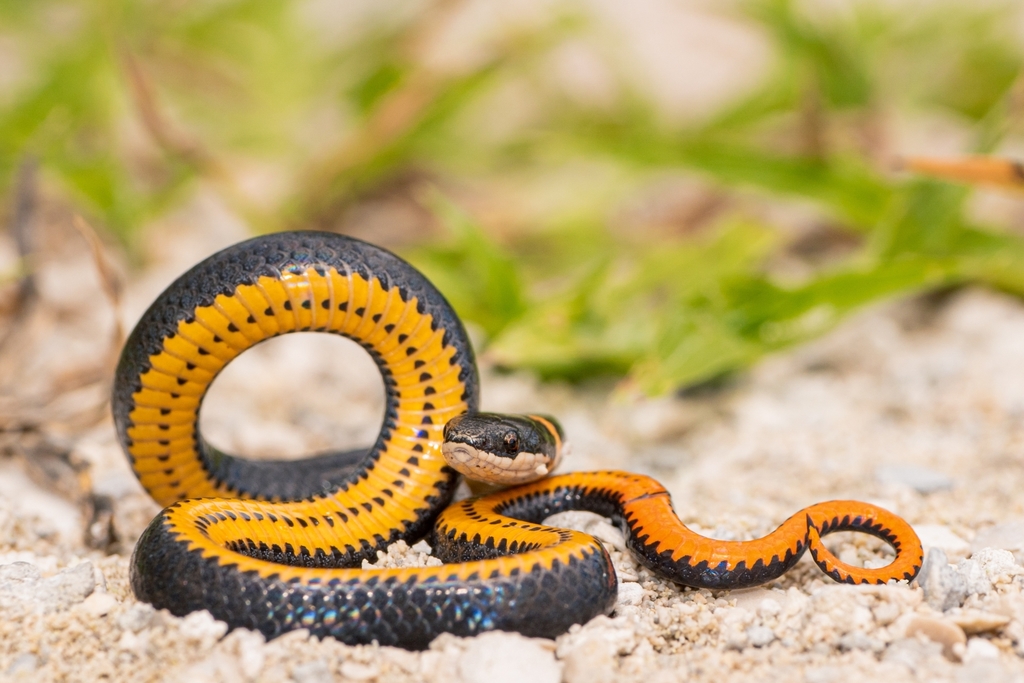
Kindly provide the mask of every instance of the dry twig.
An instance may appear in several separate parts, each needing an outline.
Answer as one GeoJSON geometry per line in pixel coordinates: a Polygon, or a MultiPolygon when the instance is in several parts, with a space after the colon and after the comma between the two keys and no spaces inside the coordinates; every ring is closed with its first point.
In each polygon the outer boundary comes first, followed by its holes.
{"type": "Polygon", "coordinates": [[[13,305],[13,317],[0,335],[0,353],[20,327],[37,296],[32,264],[32,256],[34,252],[32,234],[36,224],[38,202],[37,181],[37,165],[34,159],[28,157],[21,164],[14,190],[14,210],[10,228],[10,232],[14,240],[19,257],[21,272],[13,305]]]}
{"type": "Polygon", "coordinates": [[[112,309],[114,320],[112,347],[112,362],[108,364],[112,368],[124,339],[120,293],[121,288],[118,278],[107,257],[104,246],[97,233],[81,216],[76,214],[71,222],[73,226],[89,245],[92,258],[98,274],[102,289],[110,304],[112,309]]]}

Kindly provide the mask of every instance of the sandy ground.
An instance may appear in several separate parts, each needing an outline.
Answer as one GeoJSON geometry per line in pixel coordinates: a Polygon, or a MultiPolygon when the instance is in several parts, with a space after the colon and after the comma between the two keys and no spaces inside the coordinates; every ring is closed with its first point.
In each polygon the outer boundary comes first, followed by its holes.
{"type": "MultiPolygon", "coordinates": [[[[299,631],[266,644],[260,634],[232,631],[203,612],[179,619],[136,602],[127,583],[130,548],[157,508],[134,482],[104,411],[110,371],[96,364],[106,357],[110,316],[86,251],[68,235],[56,235],[48,246],[54,255],[39,267],[39,300],[4,347],[0,487],[0,677],[6,680],[331,681],[667,681],[1024,680],[1024,519],[1021,462],[1024,457],[1023,308],[1017,301],[981,290],[889,303],[859,314],[819,341],[770,359],[726,387],[663,400],[613,400],[606,386],[575,388],[482,370],[485,409],[546,411],[561,417],[574,448],[567,469],[622,468],[651,474],[667,484],[682,520],[704,534],[731,539],[757,538],[804,505],[832,498],[859,498],[885,506],[913,522],[931,553],[926,592],[919,586],[850,587],[833,584],[806,558],[789,575],[762,588],[735,593],[685,590],[652,576],[623,553],[621,534],[601,518],[578,516],[562,521],[591,531],[607,542],[621,581],[617,610],[550,642],[499,633],[466,640],[442,636],[424,653],[316,641],[299,631]]],[[[253,349],[218,380],[203,422],[216,444],[255,456],[357,445],[373,437],[382,407],[376,372],[355,345],[320,335],[295,335],[253,349]],[[335,357],[328,369],[310,358],[335,357]]],[[[192,240],[157,231],[151,252],[160,256],[124,290],[123,317],[132,321],[170,279],[201,256],[240,237],[231,229],[204,232],[201,221],[192,240]]],[[[872,539],[850,534],[829,541],[843,560],[875,565],[887,563],[888,549],[872,539]]],[[[424,544],[393,549],[383,563],[429,562],[424,544]]]]}

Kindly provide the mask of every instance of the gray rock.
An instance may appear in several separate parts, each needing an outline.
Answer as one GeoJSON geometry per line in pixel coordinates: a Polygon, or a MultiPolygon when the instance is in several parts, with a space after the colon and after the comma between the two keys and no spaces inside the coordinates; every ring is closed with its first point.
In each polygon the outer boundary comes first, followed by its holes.
{"type": "Polygon", "coordinates": [[[37,567],[31,563],[25,562],[15,562],[10,564],[0,565],[0,589],[8,584],[31,583],[39,580],[41,575],[37,567]]]}
{"type": "Polygon", "coordinates": [[[877,653],[881,653],[885,648],[884,642],[858,631],[854,631],[843,635],[838,642],[839,649],[844,651],[861,650],[877,653]]]}
{"type": "Polygon", "coordinates": [[[36,655],[29,653],[23,653],[15,658],[6,670],[5,675],[15,680],[19,679],[30,680],[38,667],[39,661],[36,655]]]}
{"type": "Polygon", "coordinates": [[[328,666],[327,662],[322,659],[318,659],[296,665],[292,672],[292,679],[298,683],[332,683],[335,679],[328,666]]]}
{"type": "Polygon", "coordinates": [[[1018,520],[998,524],[978,532],[971,544],[972,550],[976,553],[986,548],[997,548],[1012,552],[1019,563],[1024,563],[1024,520],[1018,520]]]}
{"type": "Polygon", "coordinates": [[[775,640],[776,636],[772,629],[765,626],[756,625],[746,629],[746,633],[749,644],[755,647],[762,647],[766,646],[775,640]]]}
{"type": "Polygon", "coordinates": [[[150,626],[157,611],[148,603],[136,603],[118,617],[117,622],[118,626],[123,630],[136,633],[150,626]]]}
{"type": "Polygon", "coordinates": [[[563,665],[563,679],[565,683],[615,683],[618,676],[615,652],[606,642],[598,638],[592,638],[583,641],[568,651],[560,658],[563,665]]]}
{"type": "Polygon", "coordinates": [[[951,489],[955,482],[946,475],[924,467],[915,465],[886,465],[879,467],[876,471],[876,478],[883,483],[896,484],[907,486],[920,493],[925,494],[951,489]]]}
{"type": "Polygon", "coordinates": [[[847,674],[841,667],[835,666],[820,666],[816,667],[808,667],[805,672],[804,677],[805,683],[837,683],[843,680],[847,674]]]}
{"type": "Polygon", "coordinates": [[[954,561],[964,559],[971,554],[971,547],[969,543],[956,534],[947,525],[927,524],[914,525],[914,529],[926,551],[932,548],[937,548],[945,552],[948,558],[954,561]]]}
{"type": "Polygon", "coordinates": [[[942,658],[942,644],[926,640],[919,640],[915,638],[905,638],[896,641],[889,645],[882,657],[883,661],[901,664],[913,672],[924,666],[927,661],[942,658]]]}
{"type": "Polygon", "coordinates": [[[95,587],[95,573],[91,563],[85,562],[74,567],[61,570],[56,576],[41,578],[38,569],[31,564],[18,562],[0,567],[0,607],[9,608],[31,609],[38,612],[47,613],[63,610],[82,602],[92,593],[95,587]]]}
{"type": "Polygon", "coordinates": [[[543,523],[552,526],[572,529],[592,535],[605,544],[621,551],[626,551],[625,538],[621,530],[613,525],[605,518],[597,514],[585,511],[568,511],[554,514],[545,519],[543,523]]]}
{"type": "Polygon", "coordinates": [[[962,605],[967,595],[967,584],[962,574],[949,564],[944,551],[933,548],[928,551],[917,580],[923,590],[926,601],[936,610],[944,611],[962,605]]]}
{"type": "Polygon", "coordinates": [[[465,683],[521,683],[526,680],[532,683],[559,683],[562,676],[562,667],[556,660],[552,650],[540,641],[515,634],[495,631],[483,634],[469,641],[465,651],[459,659],[458,668],[461,680],[465,683]]]}

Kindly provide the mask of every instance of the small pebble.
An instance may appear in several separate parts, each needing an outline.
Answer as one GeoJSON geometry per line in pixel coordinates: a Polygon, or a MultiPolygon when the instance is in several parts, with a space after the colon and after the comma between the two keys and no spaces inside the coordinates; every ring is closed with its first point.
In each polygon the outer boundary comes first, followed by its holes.
{"type": "Polygon", "coordinates": [[[458,662],[458,672],[462,683],[560,683],[563,668],[556,660],[549,643],[527,638],[517,634],[494,631],[470,639],[458,662]]]}
{"type": "Polygon", "coordinates": [[[130,631],[124,631],[118,641],[117,646],[120,650],[133,653],[140,656],[143,654],[148,643],[148,638],[144,638],[130,631]]]}
{"type": "Polygon", "coordinates": [[[346,679],[357,681],[368,681],[377,678],[380,674],[380,670],[378,666],[369,664],[365,664],[349,660],[345,660],[340,667],[340,673],[346,679]]]}
{"type": "Polygon", "coordinates": [[[763,618],[777,616],[782,611],[782,607],[778,601],[773,598],[766,598],[759,603],[757,609],[757,614],[763,618]]]}
{"type": "Polygon", "coordinates": [[[595,638],[585,640],[567,652],[564,656],[559,655],[563,666],[563,680],[567,683],[615,683],[616,677],[616,661],[612,651],[602,639],[595,638]]]}
{"type": "Polygon", "coordinates": [[[1013,553],[1018,562],[1024,561],[1024,520],[1019,520],[997,524],[978,532],[970,545],[974,551],[978,552],[986,548],[999,548],[1013,553]]]}
{"type": "Polygon", "coordinates": [[[962,605],[967,595],[967,584],[960,572],[949,564],[945,554],[941,549],[933,548],[927,553],[917,580],[918,584],[922,587],[926,601],[936,610],[943,611],[962,605]]]}
{"type": "Polygon", "coordinates": [[[855,631],[844,634],[838,642],[839,649],[844,651],[861,650],[879,653],[885,649],[885,644],[880,640],[869,636],[859,631],[855,631]]]}
{"type": "Polygon", "coordinates": [[[140,602],[133,605],[117,618],[117,623],[120,629],[136,633],[148,627],[152,622],[156,614],[156,610],[149,604],[140,602]]]}
{"type": "Polygon", "coordinates": [[[923,642],[913,637],[909,637],[895,641],[888,646],[882,656],[883,661],[891,663],[901,664],[913,672],[923,668],[929,659],[941,659],[943,654],[943,646],[939,643],[927,640],[923,642]]]}
{"type": "Polygon", "coordinates": [[[589,534],[601,541],[606,545],[621,552],[626,550],[625,538],[621,530],[609,523],[607,519],[597,514],[585,511],[567,511],[552,515],[543,521],[545,525],[567,528],[589,534]]]}
{"type": "Polygon", "coordinates": [[[265,638],[260,632],[243,629],[237,629],[227,636],[233,638],[236,644],[238,656],[243,674],[250,679],[256,679],[264,666],[266,657],[265,638]]]}
{"type": "Polygon", "coordinates": [[[22,678],[29,680],[30,676],[35,673],[39,663],[36,655],[29,653],[26,653],[16,656],[6,670],[5,674],[13,679],[22,678]]]}
{"type": "Polygon", "coordinates": [[[906,464],[908,465],[885,465],[878,468],[875,473],[878,480],[888,484],[897,484],[909,487],[920,493],[925,494],[951,489],[954,483],[952,479],[945,475],[925,467],[906,464]]]}
{"type": "Polygon", "coordinates": [[[100,617],[109,613],[118,603],[115,597],[108,593],[93,592],[82,604],[82,609],[88,614],[94,617],[100,617]]]}
{"type": "Polygon", "coordinates": [[[993,589],[993,585],[981,564],[974,560],[970,559],[960,560],[957,566],[957,570],[964,582],[967,595],[986,595],[993,589]]]}
{"type": "Polygon", "coordinates": [[[45,614],[63,610],[83,602],[95,589],[95,573],[91,563],[86,562],[61,570],[57,575],[42,579],[38,570],[32,564],[18,562],[0,567],[0,607],[18,607],[45,614]]]}
{"type": "Polygon", "coordinates": [[[818,666],[807,668],[804,674],[804,679],[805,683],[836,683],[842,680],[845,674],[844,670],[837,666],[818,666]]]}
{"type": "Polygon", "coordinates": [[[926,552],[932,548],[936,548],[943,551],[948,558],[958,560],[967,558],[971,553],[971,545],[955,533],[948,526],[933,524],[914,525],[914,530],[917,534],[926,552]]]}
{"type": "Polygon", "coordinates": [[[321,659],[314,660],[295,665],[292,671],[292,679],[297,683],[333,683],[335,679],[328,666],[327,662],[321,659]]]}
{"type": "Polygon", "coordinates": [[[763,647],[773,642],[776,638],[775,634],[770,628],[763,626],[757,625],[746,628],[746,636],[751,646],[758,647],[763,647]]]}
{"type": "Polygon", "coordinates": [[[943,648],[943,654],[950,659],[954,659],[955,646],[965,644],[967,639],[963,630],[958,626],[950,621],[924,616],[914,616],[906,626],[906,637],[912,637],[919,634],[934,642],[941,644],[943,648]]]}
{"type": "Polygon", "coordinates": [[[625,617],[611,618],[603,615],[595,618],[581,627],[572,629],[569,634],[558,639],[556,653],[557,658],[563,659],[569,656],[572,651],[588,643],[597,643],[605,650],[617,656],[626,656],[635,651],[639,644],[639,640],[634,623],[625,617]]]}
{"type": "MultiPolygon", "coordinates": [[[[216,620],[207,610],[189,613],[180,623],[180,634],[186,639],[198,641],[207,647],[214,642],[224,636],[228,628],[228,624],[216,620]]],[[[297,632],[292,632],[285,635],[290,635],[297,632]]]]}
{"type": "Polygon", "coordinates": [[[728,598],[735,601],[736,607],[752,612],[756,612],[761,604],[766,600],[775,600],[777,605],[780,593],[761,587],[732,591],[728,594],[728,598]]]}
{"type": "Polygon", "coordinates": [[[975,552],[970,559],[980,565],[991,583],[997,585],[1011,582],[1015,576],[1022,574],[1024,570],[1019,566],[1013,553],[1003,549],[993,548],[984,548],[975,552]]]}
{"type": "Polygon", "coordinates": [[[963,658],[964,663],[968,664],[973,661],[981,659],[998,659],[1000,654],[999,648],[989,641],[983,638],[971,638],[967,643],[963,658]]]}
{"type": "Polygon", "coordinates": [[[6,564],[0,565],[0,588],[9,583],[25,583],[37,581],[41,578],[40,570],[34,565],[28,562],[19,561],[6,564]]]}
{"type": "Polygon", "coordinates": [[[1010,616],[974,609],[969,610],[955,611],[946,615],[949,619],[963,630],[966,634],[971,635],[997,630],[1010,622],[1010,616]]]}
{"type": "Polygon", "coordinates": [[[617,605],[629,605],[633,606],[641,604],[643,597],[644,591],[642,587],[639,583],[619,583],[618,588],[617,605]]]}

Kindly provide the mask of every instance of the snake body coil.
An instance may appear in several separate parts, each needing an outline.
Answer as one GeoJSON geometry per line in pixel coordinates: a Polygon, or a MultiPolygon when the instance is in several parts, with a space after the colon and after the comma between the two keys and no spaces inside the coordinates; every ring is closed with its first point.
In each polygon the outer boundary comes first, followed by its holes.
{"type": "Polygon", "coordinates": [[[643,562],[674,581],[694,586],[738,589],[781,576],[809,548],[816,562],[836,580],[858,583],[914,578],[921,563],[921,547],[911,527],[895,515],[864,503],[837,501],[802,510],[766,538],[742,543],[711,540],[691,532],[675,517],[666,490],[649,478],[617,471],[563,475],[448,507],[457,477],[441,455],[442,430],[453,417],[476,412],[478,391],[474,359],[465,331],[446,301],[422,275],[392,254],[362,242],[329,233],[301,232],[254,238],[210,257],[174,282],[145,313],[127,342],[116,372],[113,405],[116,428],[136,474],[154,498],[168,507],[147,527],[134,552],[131,581],[138,598],[181,615],[204,608],[233,627],[255,628],[270,638],[297,627],[352,643],[378,642],[419,649],[443,631],[465,636],[496,628],[550,638],[615,606],[616,578],[607,553],[595,539],[574,531],[543,526],[540,522],[555,511],[585,508],[611,517],[623,526],[631,550],[643,562]],[[216,450],[204,442],[197,425],[201,401],[216,374],[239,353],[269,337],[300,330],[333,332],[356,340],[373,356],[384,378],[386,414],[377,441],[361,459],[334,453],[297,462],[251,462],[216,450]],[[821,534],[844,529],[865,531],[884,539],[898,551],[896,561],[881,570],[842,565],[820,542],[821,534]],[[359,564],[398,539],[411,541],[428,534],[443,567],[361,570],[359,564]]]}

